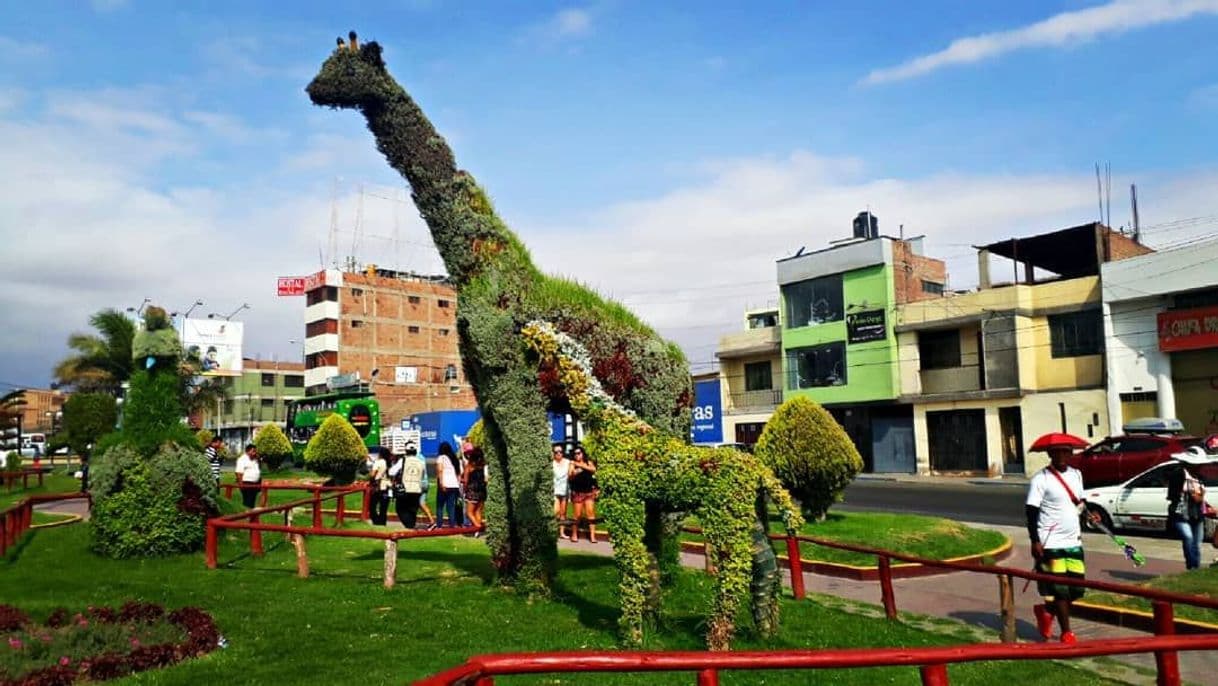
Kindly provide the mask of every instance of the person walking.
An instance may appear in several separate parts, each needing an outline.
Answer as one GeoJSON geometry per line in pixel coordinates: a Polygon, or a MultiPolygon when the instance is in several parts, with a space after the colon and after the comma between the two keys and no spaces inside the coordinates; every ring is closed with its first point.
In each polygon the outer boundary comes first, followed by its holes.
{"type": "MultiPolygon", "coordinates": [[[[1081,472],[1069,466],[1067,461],[1076,447],[1088,445],[1082,439],[1066,434],[1048,434],[1035,441],[1031,450],[1047,452],[1051,463],[1035,474],[1030,481],[1025,510],[1028,532],[1037,572],[1069,579],[1084,579],[1085,573],[1080,517],[1086,511],[1086,504],[1081,498],[1084,488],[1081,472]]],[[[1046,602],[1034,607],[1038,631],[1046,640],[1051,637],[1054,617],[1058,620],[1061,630],[1060,639],[1063,644],[1077,643],[1077,637],[1071,629],[1070,614],[1072,603],[1083,595],[1084,588],[1067,584],[1038,581],[1038,590],[1046,602]]],[[[1095,513],[1087,513],[1094,522],[1100,519],[1095,513]]]]}
{"type": "Polygon", "coordinates": [[[469,524],[480,529],[473,534],[476,539],[480,536],[483,525],[483,509],[487,495],[487,468],[483,451],[479,448],[471,446],[467,456],[465,469],[462,475],[462,483],[466,501],[469,524]]]}
{"type": "Polygon", "coordinates": [[[558,536],[561,538],[566,536],[563,527],[568,518],[567,514],[569,493],[569,480],[571,468],[571,461],[566,458],[564,447],[560,442],[552,445],[552,459],[554,502],[554,515],[558,523],[558,536]]]}
{"type": "Polygon", "coordinates": [[[595,502],[598,492],[598,488],[595,473],[597,469],[596,462],[587,457],[582,446],[577,445],[574,449],[570,476],[568,481],[570,496],[574,511],[574,521],[571,528],[571,541],[578,541],[580,520],[587,520],[590,543],[596,543],[595,502]]]}
{"type": "Polygon", "coordinates": [[[219,436],[213,436],[205,450],[205,457],[211,468],[212,473],[217,485],[221,482],[222,455],[223,443],[219,436]]]}
{"type": "Polygon", "coordinates": [[[407,444],[405,456],[395,461],[388,472],[394,483],[395,509],[398,518],[404,528],[411,530],[416,529],[418,508],[427,489],[426,464],[412,444],[407,444]]]}
{"type": "Polygon", "coordinates": [[[255,508],[260,490],[261,475],[260,458],[254,444],[250,443],[246,446],[244,454],[239,458],[236,478],[240,486],[244,506],[248,509],[255,508]]]}
{"type": "Polygon", "coordinates": [[[373,455],[372,464],[369,473],[371,508],[371,521],[373,525],[386,525],[387,521],[391,482],[388,476],[388,464],[384,457],[385,449],[378,446],[372,448],[369,452],[373,455]]]}
{"type": "Polygon", "coordinates": [[[1200,544],[1204,535],[1204,515],[1206,507],[1205,486],[1196,469],[1197,465],[1212,462],[1205,456],[1204,449],[1197,452],[1186,452],[1173,456],[1178,464],[1169,477],[1167,497],[1169,502],[1168,511],[1167,530],[1181,539],[1186,570],[1198,569],[1201,564],[1200,544]]]}
{"type": "Polygon", "coordinates": [[[456,510],[460,489],[460,479],[459,462],[451,444],[447,442],[441,442],[439,449],[439,454],[436,461],[437,481],[437,506],[435,514],[435,523],[432,528],[443,526],[446,513],[448,520],[448,526],[459,526],[456,516],[456,510]]]}

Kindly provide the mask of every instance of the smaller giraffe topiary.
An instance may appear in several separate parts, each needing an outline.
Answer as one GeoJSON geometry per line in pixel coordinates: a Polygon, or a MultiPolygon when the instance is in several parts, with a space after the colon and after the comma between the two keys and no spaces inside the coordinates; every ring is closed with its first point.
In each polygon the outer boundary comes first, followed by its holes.
{"type": "Polygon", "coordinates": [[[689,445],[673,436],[656,430],[610,396],[592,372],[592,358],[579,342],[546,322],[533,321],[521,329],[527,348],[537,360],[538,371],[556,381],[586,428],[585,448],[597,459],[601,514],[609,529],[620,576],[621,615],[619,623],[626,644],[641,644],[645,617],[658,609],[658,577],[645,541],[648,506],[659,507],[662,511],[694,514],[702,526],[709,555],[716,569],[715,594],[708,620],[707,643],[711,650],[728,650],[735,629],[734,620],[741,601],[751,591],[754,626],[763,637],[776,633],[781,576],[767,534],[766,496],[773,501],[788,531],[796,532],[803,522],[797,507],[771,470],[752,456],[729,448],[709,448],[689,445]]]}

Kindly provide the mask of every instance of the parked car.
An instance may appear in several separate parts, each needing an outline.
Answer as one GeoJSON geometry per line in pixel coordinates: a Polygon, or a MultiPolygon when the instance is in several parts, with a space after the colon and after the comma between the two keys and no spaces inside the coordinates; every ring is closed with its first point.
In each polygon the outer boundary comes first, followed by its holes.
{"type": "MultiPolygon", "coordinates": [[[[1098,513],[1102,521],[1107,527],[1165,532],[1168,505],[1167,494],[1168,482],[1173,470],[1182,468],[1179,462],[1170,461],[1151,468],[1118,485],[1096,488],[1089,487],[1085,490],[1088,509],[1098,513]]],[[[1218,456],[1209,463],[1194,468],[1206,487],[1206,501],[1212,507],[1218,507],[1218,456]]],[[[1211,510],[1205,522],[1205,539],[1211,540],[1218,521],[1211,510]]],[[[1084,526],[1092,527],[1084,517],[1084,526]]]]}
{"type": "Polygon", "coordinates": [[[1176,419],[1148,418],[1129,422],[1123,428],[1125,435],[1106,438],[1070,458],[1069,464],[1082,472],[1084,484],[1089,487],[1119,484],[1152,467],[1170,460],[1171,456],[1203,442],[1201,438],[1183,435],[1183,425],[1176,419]]]}

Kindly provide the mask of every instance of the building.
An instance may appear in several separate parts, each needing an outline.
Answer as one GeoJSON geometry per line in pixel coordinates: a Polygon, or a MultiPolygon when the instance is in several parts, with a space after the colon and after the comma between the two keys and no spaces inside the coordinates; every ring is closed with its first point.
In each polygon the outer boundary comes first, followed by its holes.
{"type": "Polygon", "coordinates": [[[223,377],[229,397],[221,406],[218,417],[213,413],[204,424],[213,430],[217,429],[220,436],[231,446],[238,450],[253,437],[264,424],[273,423],[285,428],[288,401],[304,397],[304,366],[301,362],[272,361],[244,358],[242,375],[235,377],[223,377]]]}
{"type": "Polygon", "coordinates": [[[62,419],[62,408],[69,395],[57,390],[29,388],[24,390],[23,398],[25,403],[21,408],[22,432],[27,433],[41,432],[49,435],[59,428],[59,423],[62,419]]]}
{"type": "Polygon", "coordinates": [[[902,305],[896,312],[902,398],[912,404],[918,473],[1029,474],[1046,464],[1042,458],[1029,459],[1024,450],[1038,436],[1049,431],[1068,431],[1092,440],[1102,436],[1110,425],[1105,383],[1104,345],[1100,277],[1101,265],[1151,251],[1130,238],[1094,223],[1025,238],[1011,239],[978,248],[980,285],[977,291],[902,305]],[[1013,281],[999,284],[991,280],[991,256],[1006,258],[1013,264],[1013,281]]]}
{"type": "Polygon", "coordinates": [[[891,323],[897,305],[942,297],[946,282],[946,264],[922,254],[922,237],[898,238],[879,235],[876,217],[862,212],[854,221],[854,238],[817,252],[803,253],[777,261],[777,281],[780,289],[779,346],[782,399],[804,395],[826,407],[852,438],[869,472],[912,472],[915,468],[912,407],[901,399],[896,337],[891,323]]]}
{"type": "Polygon", "coordinates": [[[1218,241],[1209,241],[1102,265],[1103,314],[1108,376],[1107,404],[1109,419],[1108,434],[1117,435],[1124,423],[1136,418],[1156,416],[1181,419],[1187,431],[1197,436],[1218,433],[1218,271],[1213,267],[1218,260],[1218,241]]]}
{"type": "Polygon", "coordinates": [[[751,445],[756,443],[765,424],[783,399],[782,385],[781,336],[779,309],[773,308],[746,312],[744,331],[728,334],[720,338],[715,355],[719,363],[719,386],[721,390],[722,441],[751,445]]]}
{"type": "Polygon", "coordinates": [[[394,425],[416,413],[476,407],[476,402],[462,369],[456,325],[457,293],[444,279],[368,267],[363,273],[326,270],[307,278],[304,343],[306,392],[310,395],[327,392],[330,379],[346,374],[370,384],[380,403],[383,422],[394,425]]]}

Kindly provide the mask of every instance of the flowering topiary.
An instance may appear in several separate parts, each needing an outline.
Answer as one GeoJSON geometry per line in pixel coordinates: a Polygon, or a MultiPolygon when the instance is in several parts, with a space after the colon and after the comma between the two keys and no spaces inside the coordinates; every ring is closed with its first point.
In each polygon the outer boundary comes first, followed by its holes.
{"type": "Polygon", "coordinates": [[[253,441],[260,459],[271,470],[279,469],[292,453],[292,446],[283,432],[277,425],[272,423],[264,425],[257,433],[253,441]]]}
{"type": "Polygon", "coordinates": [[[368,451],[358,433],[345,418],[338,414],[332,414],[325,419],[320,427],[310,439],[304,451],[304,461],[306,467],[320,474],[331,477],[335,483],[345,484],[353,481],[359,466],[367,456],[368,451]]]}

